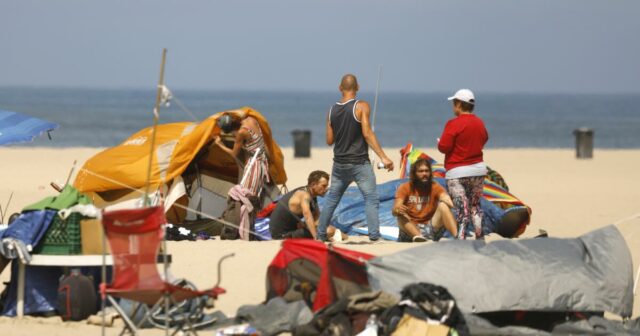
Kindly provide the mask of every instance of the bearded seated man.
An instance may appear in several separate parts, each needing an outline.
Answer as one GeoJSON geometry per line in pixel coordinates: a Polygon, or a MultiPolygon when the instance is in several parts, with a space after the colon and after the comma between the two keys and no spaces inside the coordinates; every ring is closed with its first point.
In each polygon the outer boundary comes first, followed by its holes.
{"type": "Polygon", "coordinates": [[[441,238],[446,228],[455,238],[457,233],[457,225],[452,213],[453,202],[447,193],[432,177],[432,168],[430,162],[425,159],[419,159],[411,165],[410,181],[402,184],[397,188],[392,214],[397,217],[399,230],[398,242],[424,242],[428,240],[436,241],[441,238]]]}

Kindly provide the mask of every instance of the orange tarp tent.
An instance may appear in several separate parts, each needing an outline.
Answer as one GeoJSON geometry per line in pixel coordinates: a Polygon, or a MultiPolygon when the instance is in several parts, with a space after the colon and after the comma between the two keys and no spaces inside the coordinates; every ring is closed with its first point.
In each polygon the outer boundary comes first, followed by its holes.
{"type": "MultiPolygon", "coordinates": [[[[199,123],[191,122],[182,122],[158,125],[157,130],[150,182],[152,188],[156,189],[182,174],[199,152],[204,156],[196,158],[200,167],[215,172],[227,180],[234,182],[238,176],[238,169],[232,158],[216,146],[211,146],[213,137],[220,134],[220,130],[216,123],[217,118],[224,112],[220,112],[199,123]]],[[[101,192],[125,189],[138,189],[146,186],[152,129],[148,127],[135,133],[119,145],[102,151],[87,161],[77,175],[74,185],[80,192],[101,192]]],[[[245,114],[258,119],[269,154],[269,167],[270,177],[275,184],[284,184],[287,180],[282,151],[273,138],[268,122],[259,112],[249,107],[244,107],[237,110],[227,111],[237,115],[245,114]]]]}

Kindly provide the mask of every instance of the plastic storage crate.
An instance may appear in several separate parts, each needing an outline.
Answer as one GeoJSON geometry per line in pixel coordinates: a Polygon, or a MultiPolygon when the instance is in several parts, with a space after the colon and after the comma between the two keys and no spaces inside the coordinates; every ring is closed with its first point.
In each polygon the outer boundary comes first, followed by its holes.
{"type": "Polygon", "coordinates": [[[85,218],[85,217],[78,213],[74,212],[64,220],[56,214],[53,221],[41,241],[35,250],[35,254],[60,255],[70,255],[81,254],[82,247],[81,244],[81,236],[80,221],[85,218]]]}

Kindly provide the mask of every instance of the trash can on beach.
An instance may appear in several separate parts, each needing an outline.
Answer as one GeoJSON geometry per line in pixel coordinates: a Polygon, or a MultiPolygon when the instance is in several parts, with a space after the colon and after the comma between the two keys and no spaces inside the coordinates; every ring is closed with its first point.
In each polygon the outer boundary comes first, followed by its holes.
{"type": "Polygon", "coordinates": [[[593,140],[594,130],[584,127],[581,128],[577,129],[573,132],[576,138],[576,157],[579,159],[593,158],[593,140]]]}
{"type": "Polygon", "coordinates": [[[294,157],[310,157],[311,134],[311,130],[293,130],[292,134],[294,142],[294,157]]]}

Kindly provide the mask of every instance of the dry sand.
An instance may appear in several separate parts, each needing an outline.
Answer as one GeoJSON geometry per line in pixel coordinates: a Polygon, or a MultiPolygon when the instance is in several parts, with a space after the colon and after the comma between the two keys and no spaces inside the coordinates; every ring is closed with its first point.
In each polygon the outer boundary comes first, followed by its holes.
{"type": "MultiPolygon", "coordinates": [[[[593,159],[576,160],[574,150],[522,149],[497,149],[485,151],[485,161],[504,176],[512,192],[533,209],[532,223],[522,237],[534,237],[540,229],[545,229],[553,237],[573,237],[616,222],[628,232],[635,230],[636,234],[626,236],[634,257],[634,270],[638,269],[640,257],[640,218],[640,183],[635,177],[640,161],[640,150],[595,150],[593,159]]],[[[249,242],[212,240],[204,242],[171,242],[168,248],[174,259],[172,271],[175,276],[188,278],[201,288],[213,285],[217,278],[216,262],[223,255],[233,252],[237,255],[223,264],[222,285],[228,292],[217,301],[217,308],[232,316],[238,307],[244,304],[258,304],[265,298],[265,269],[279,248],[279,242],[249,242]]],[[[24,206],[56,193],[49,185],[53,180],[63,185],[75,160],[79,161],[77,167],[99,150],[94,148],[51,149],[46,148],[1,148],[0,153],[0,203],[6,213],[18,212],[24,206]],[[14,196],[8,209],[4,207],[12,191],[14,196]]],[[[77,323],[62,323],[57,319],[19,319],[0,318],[0,327],[16,335],[32,335],[46,332],[51,335],[68,335],[97,334],[100,328],[77,323]]],[[[288,187],[293,188],[305,184],[307,175],[311,170],[320,169],[331,172],[331,151],[327,148],[313,148],[310,159],[294,159],[292,148],[284,149],[286,168],[289,178],[288,187]]],[[[344,246],[377,255],[387,254],[412,245],[387,242],[377,245],[346,245],[344,246]]],[[[376,171],[378,183],[396,179],[399,174],[397,169],[393,172],[376,171]]],[[[398,148],[385,150],[397,165],[399,157],[398,148]]],[[[424,149],[438,161],[443,157],[435,149],[424,149]]],[[[636,299],[635,316],[640,314],[640,299],[636,299]]],[[[0,279],[7,282],[9,271],[5,270],[0,279]]],[[[114,334],[118,331],[111,327],[108,334],[114,334]]],[[[156,330],[144,334],[157,334],[156,330]]]]}

